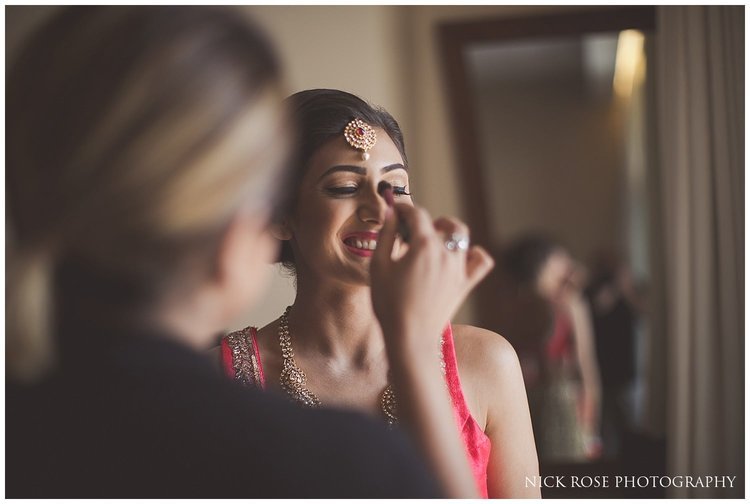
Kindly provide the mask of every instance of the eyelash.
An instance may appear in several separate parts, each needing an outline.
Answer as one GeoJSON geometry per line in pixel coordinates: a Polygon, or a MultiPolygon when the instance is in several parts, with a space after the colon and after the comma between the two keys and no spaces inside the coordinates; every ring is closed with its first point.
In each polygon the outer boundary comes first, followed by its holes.
{"type": "MultiPolygon", "coordinates": [[[[360,189],[356,186],[342,186],[340,187],[335,187],[327,188],[326,191],[330,194],[334,196],[341,197],[353,195],[360,189]]],[[[406,191],[406,186],[393,186],[394,196],[409,196],[412,194],[406,191]]]]}

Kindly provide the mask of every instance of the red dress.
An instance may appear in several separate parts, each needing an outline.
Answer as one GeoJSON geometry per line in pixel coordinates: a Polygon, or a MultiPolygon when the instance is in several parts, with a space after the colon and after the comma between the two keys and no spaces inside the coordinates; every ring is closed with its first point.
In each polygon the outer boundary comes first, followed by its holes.
{"type": "MultiPolygon", "coordinates": [[[[445,376],[452,401],[455,415],[480,494],[484,498],[488,498],[487,483],[487,471],[491,446],[491,442],[472,416],[466,403],[461,387],[458,372],[452,329],[449,324],[444,331],[442,349],[445,366],[445,376]]],[[[231,333],[221,339],[222,366],[227,376],[246,385],[266,389],[266,383],[261,357],[257,343],[257,328],[248,327],[242,330],[231,333]]]]}

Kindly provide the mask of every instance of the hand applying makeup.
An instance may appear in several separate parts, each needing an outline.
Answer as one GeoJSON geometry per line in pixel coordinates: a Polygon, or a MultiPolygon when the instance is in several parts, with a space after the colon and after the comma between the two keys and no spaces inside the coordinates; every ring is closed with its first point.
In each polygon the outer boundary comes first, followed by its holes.
{"type": "Polygon", "coordinates": [[[391,184],[381,182],[377,189],[389,206],[370,265],[371,294],[374,311],[383,331],[393,382],[397,396],[411,397],[410,401],[399,404],[399,415],[426,452],[440,480],[446,482],[446,494],[452,497],[476,498],[476,487],[454,419],[451,403],[440,368],[438,356],[440,337],[446,325],[470,292],[492,269],[494,262],[485,250],[477,246],[466,249],[448,246],[456,236],[468,237],[468,227],[456,219],[441,218],[433,221],[425,209],[402,203],[394,203],[391,184]],[[407,252],[396,259],[391,255],[398,235],[409,239],[407,252]]]}
{"type": "MultiPolygon", "coordinates": [[[[433,344],[422,340],[439,338],[443,329],[471,291],[493,268],[494,262],[488,253],[480,246],[472,246],[465,250],[448,248],[451,241],[448,237],[460,236],[467,237],[469,233],[466,225],[457,219],[447,218],[432,219],[425,209],[408,204],[395,202],[390,203],[370,265],[373,308],[387,336],[392,331],[425,334],[416,341],[401,338],[393,344],[398,346],[407,345],[433,344]],[[406,253],[396,258],[391,255],[398,235],[404,234],[409,237],[409,246],[406,253]]],[[[378,188],[386,201],[393,200],[389,184],[381,182],[378,188]]]]}
{"type": "MultiPolygon", "coordinates": [[[[388,207],[392,208],[394,205],[393,186],[385,181],[381,181],[378,185],[377,190],[378,194],[385,199],[388,207]]],[[[410,238],[409,230],[404,221],[399,218],[398,227],[398,234],[400,235],[403,242],[408,243],[410,238]]]]}

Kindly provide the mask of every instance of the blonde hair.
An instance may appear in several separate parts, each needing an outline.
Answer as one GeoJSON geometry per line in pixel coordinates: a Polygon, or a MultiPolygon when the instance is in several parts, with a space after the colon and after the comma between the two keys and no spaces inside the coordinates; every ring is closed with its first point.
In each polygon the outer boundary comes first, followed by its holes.
{"type": "Polygon", "coordinates": [[[93,299],[125,318],[144,314],[167,289],[185,280],[189,263],[192,277],[208,274],[222,231],[241,207],[253,206],[256,212],[270,212],[285,152],[277,62],[265,39],[234,12],[198,7],[77,7],[68,9],[42,28],[17,59],[7,78],[7,175],[11,244],[8,256],[6,365],[17,378],[35,378],[55,360],[54,335],[58,331],[61,302],[74,303],[81,283],[82,303],[93,299]]]}

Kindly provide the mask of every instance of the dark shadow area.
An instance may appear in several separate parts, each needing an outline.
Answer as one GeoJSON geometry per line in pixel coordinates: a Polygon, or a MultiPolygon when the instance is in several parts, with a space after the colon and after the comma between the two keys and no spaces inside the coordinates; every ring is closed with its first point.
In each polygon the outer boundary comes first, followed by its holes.
{"type": "Polygon", "coordinates": [[[667,497],[665,488],[649,485],[640,489],[634,482],[638,476],[661,476],[666,474],[666,445],[665,440],[634,432],[626,432],[620,458],[582,463],[550,462],[541,464],[541,474],[551,486],[542,488],[542,497],[566,499],[577,498],[639,499],[643,498],[658,499],[667,497]]]}

